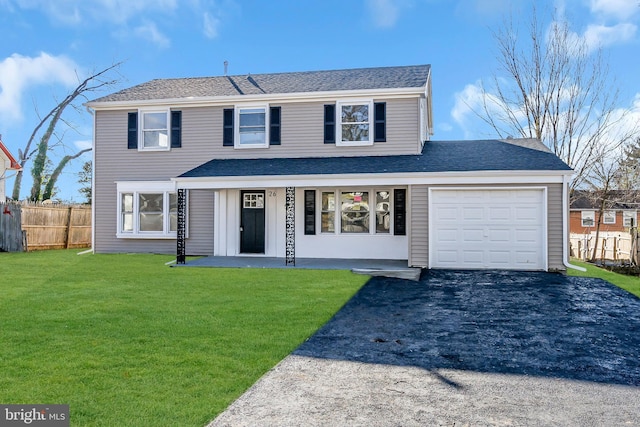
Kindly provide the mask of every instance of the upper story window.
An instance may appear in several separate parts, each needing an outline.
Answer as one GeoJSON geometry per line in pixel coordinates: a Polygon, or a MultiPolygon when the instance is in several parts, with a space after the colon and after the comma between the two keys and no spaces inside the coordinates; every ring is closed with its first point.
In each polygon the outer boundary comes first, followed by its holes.
{"type": "Polygon", "coordinates": [[[386,102],[373,102],[373,100],[343,100],[332,104],[324,104],[324,143],[340,146],[362,146],[371,145],[375,142],[386,142],[386,102]]]}
{"type": "Polygon", "coordinates": [[[373,101],[361,102],[353,101],[337,102],[338,115],[337,138],[338,145],[369,145],[373,143],[371,128],[371,122],[373,106],[373,101]]]}
{"type": "Polygon", "coordinates": [[[139,151],[167,151],[173,148],[181,148],[181,136],[182,112],[168,109],[142,109],[137,112],[132,112],[128,113],[128,136],[127,144],[129,149],[136,149],[139,151]]]}
{"type": "Polygon", "coordinates": [[[582,227],[593,227],[595,224],[595,211],[581,211],[581,223],[582,227]]]}
{"type": "Polygon", "coordinates": [[[236,129],[236,148],[257,147],[268,147],[268,141],[267,136],[268,132],[266,124],[267,122],[267,107],[258,107],[236,108],[237,121],[238,125],[236,129]]]}
{"type": "Polygon", "coordinates": [[[141,136],[142,145],[139,149],[150,149],[165,150],[169,149],[169,133],[168,129],[169,121],[169,113],[166,109],[165,111],[141,111],[140,113],[142,117],[141,136]]]}
{"type": "Polygon", "coordinates": [[[223,146],[232,146],[237,149],[254,148],[267,148],[271,145],[280,145],[280,107],[271,107],[267,105],[241,105],[223,111],[223,146]]]}

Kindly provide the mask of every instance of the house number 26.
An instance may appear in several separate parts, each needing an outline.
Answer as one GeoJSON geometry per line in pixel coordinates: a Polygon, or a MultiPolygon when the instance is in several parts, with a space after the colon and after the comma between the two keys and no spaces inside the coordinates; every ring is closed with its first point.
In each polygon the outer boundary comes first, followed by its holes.
{"type": "Polygon", "coordinates": [[[268,196],[271,197],[275,197],[277,196],[277,192],[275,191],[268,191],[268,196]]]}

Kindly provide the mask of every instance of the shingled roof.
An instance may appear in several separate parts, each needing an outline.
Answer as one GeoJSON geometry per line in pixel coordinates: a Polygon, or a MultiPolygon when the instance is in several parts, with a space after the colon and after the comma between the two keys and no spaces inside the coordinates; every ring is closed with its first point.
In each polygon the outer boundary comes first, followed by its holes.
{"type": "Polygon", "coordinates": [[[553,171],[568,172],[572,169],[551,152],[529,148],[498,140],[475,140],[470,141],[428,141],[419,155],[341,157],[246,159],[214,159],[179,176],[179,178],[257,176],[331,175],[354,174],[425,173],[482,171],[553,171]]]}
{"type": "Polygon", "coordinates": [[[405,66],[300,72],[187,78],[157,79],[93,100],[89,104],[112,102],[143,101],[169,99],[218,97],[236,96],[240,95],[281,94],[332,91],[363,90],[409,88],[420,88],[425,86],[430,72],[430,65],[405,66]]]}

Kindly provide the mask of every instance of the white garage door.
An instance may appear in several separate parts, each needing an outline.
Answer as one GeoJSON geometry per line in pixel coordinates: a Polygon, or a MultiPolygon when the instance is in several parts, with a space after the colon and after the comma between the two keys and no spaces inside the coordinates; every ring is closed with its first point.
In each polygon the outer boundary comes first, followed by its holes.
{"type": "Polygon", "coordinates": [[[544,189],[430,189],[429,220],[430,267],[434,268],[546,270],[546,229],[545,224],[546,212],[545,193],[544,189]]]}

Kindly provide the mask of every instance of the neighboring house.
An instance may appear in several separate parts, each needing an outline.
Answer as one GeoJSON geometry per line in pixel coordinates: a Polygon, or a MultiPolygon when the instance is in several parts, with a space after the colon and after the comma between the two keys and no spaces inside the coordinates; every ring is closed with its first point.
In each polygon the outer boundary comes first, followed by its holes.
{"type": "MultiPolygon", "coordinates": [[[[630,227],[638,225],[638,209],[640,205],[636,200],[640,200],[640,195],[635,192],[631,193],[627,192],[614,191],[609,193],[612,200],[606,203],[606,208],[603,212],[600,227],[600,232],[607,233],[628,231],[630,227]]],[[[601,207],[601,201],[597,200],[591,192],[577,190],[572,200],[570,207],[570,232],[577,234],[591,234],[596,232],[598,216],[601,207]]]]}
{"type": "Polygon", "coordinates": [[[430,65],[155,80],[88,102],[94,113],[94,251],[99,252],[140,252],[177,253],[179,262],[188,255],[281,257],[284,263],[299,258],[345,258],[406,260],[409,266],[432,268],[489,268],[539,270],[564,270],[568,254],[568,184],[573,170],[536,140],[430,141],[433,127],[430,65]]]}
{"type": "Polygon", "coordinates": [[[18,171],[22,168],[11,154],[2,141],[2,139],[0,136],[0,203],[6,202],[6,180],[9,176],[8,175],[8,171],[18,171]]]}

